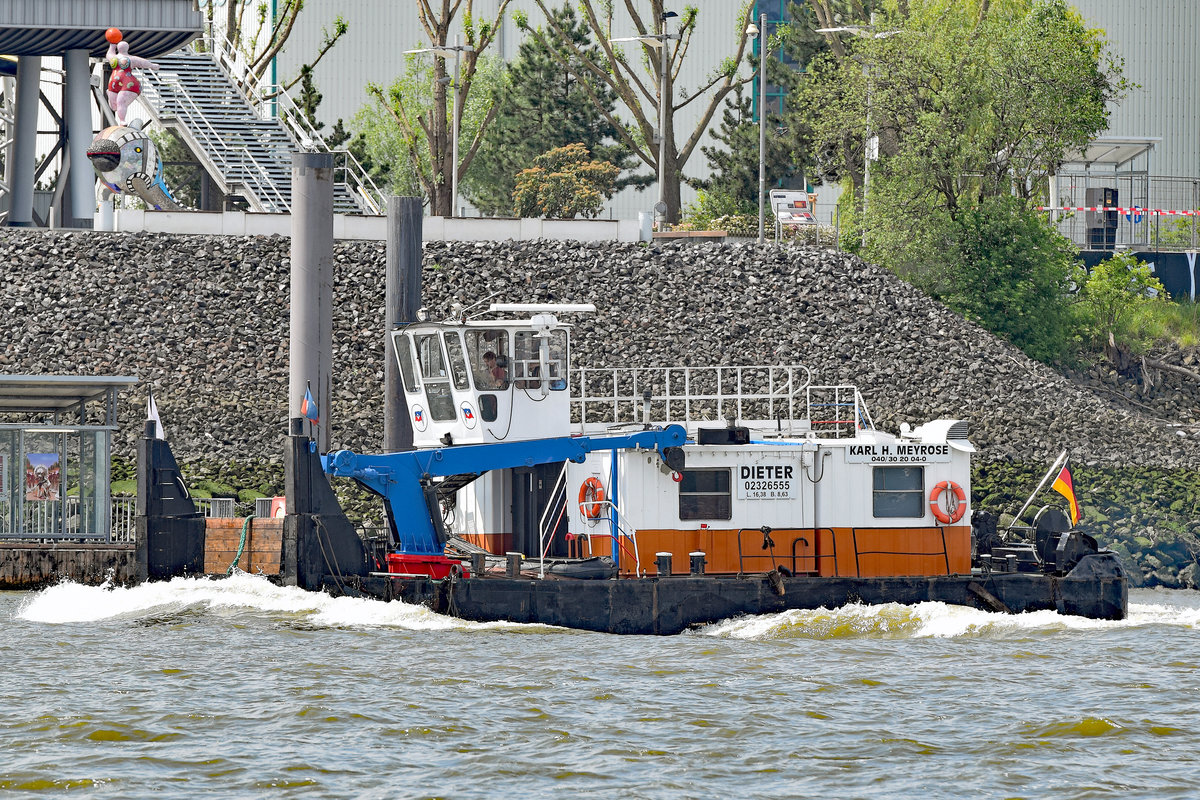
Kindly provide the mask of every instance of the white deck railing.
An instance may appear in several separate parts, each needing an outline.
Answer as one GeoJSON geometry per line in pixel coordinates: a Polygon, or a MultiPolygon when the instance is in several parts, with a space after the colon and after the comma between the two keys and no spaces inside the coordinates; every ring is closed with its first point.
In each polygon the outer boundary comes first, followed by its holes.
{"type": "Polygon", "coordinates": [[[572,371],[572,419],[584,431],[590,426],[629,423],[680,424],[690,428],[702,423],[723,423],[731,417],[740,421],[773,421],[785,433],[811,432],[823,436],[852,436],[856,430],[875,427],[861,394],[854,385],[811,385],[811,371],[805,366],[771,366],[655,367],[643,368],[580,368],[572,371]]]}

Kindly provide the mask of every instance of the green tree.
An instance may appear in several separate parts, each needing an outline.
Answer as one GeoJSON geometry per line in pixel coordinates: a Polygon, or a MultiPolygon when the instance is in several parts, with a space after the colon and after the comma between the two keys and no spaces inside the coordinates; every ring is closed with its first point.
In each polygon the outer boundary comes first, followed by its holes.
{"type": "MultiPolygon", "coordinates": [[[[705,191],[708,203],[729,209],[725,213],[756,213],[758,205],[759,143],[760,136],[759,125],[753,112],[753,98],[744,95],[740,86],[726,101],[721,124],[711,135],[718,144],[701,148],[712,170],[709,180],[692,182],[694,186],[705,191]]],[[[799,171],[791,157],[792,143],[779,134],[780,116],[768,112],[766,144],[764,158],[767,188],[789,184],[799,171]]]]}
{"type": "MultiPolygon", "coordinates": [[[[628,148],[616,141],[619,133],[604,115],[613,116],[616,96],[606,84],[585,73],[586,88],[576,76],[581,70],[577,64],[574,72],[564,64],[577,60],[571,50],[544,36],[524,39],[500,89],[497,115],[462,185],[474,205],[486,214],[510,215],[517,173],[531,165],[538,154],[572,143],[583,143],[600,161],[608,161],[628,172],[638,163],[628,148]],[[559,47],[557,56],[548,51],[550,47],[559,47]]],[[[570,38],[574,48],[593,61],[600,56],[599,48],[592,42],[589,29],[579,21],[570,5],[553,12],[557,26],[570,38]]],[[[646,186],[654,177],[626,174],[615,183],[615,191],[630,185],[646,186]]]]}
{"type": "Polygon", "coordinates": [[[560,148],[556,148],[535,158],[533,167],[521,172],[517,177],[514,199],[516,214],[521,217],[538,216],[569,219],[579,215],[595,218],[601,210],[604,198],[611,196],[619,168],[608,162],[593,160],[587,148],[578,142],[560,148]]]}
{"type": "MultiPolygon", "coordinates": [[[[430,87],[437,79],[437,69],[430,59],[408,56],[404,70],[386,90],[377,86],[369,87],[372,98],[355,115],[351,122],[352,136],[347,147],[364,166],[383,189],[402,195],[427,197],[434,215],[449,215],[451,199],[450,186],[443,181],[449,178],[438,171],[439,165],[448,168],[451,150],[447,141],[438,146],[428,138],[436,133],[427,123],[436,117],[436,93],[430,93],[430,87]],[[398,125],[397,118],[401,111],[414,125],[398,125]]],[[[472,78],[475,90],[467,94],[460,121],[460,164],[469,164],[474,152],[494,114],[494,98],[504,77],[504,66],[499,58],[485,56],[477,60],[472,78]],[[475,143],[468,148],[462,142],[475,143]]],[[[459,189],[467,192],[467,180],[463,177],[459,189]]],[[[335,125],[334,138],[344,135],[335,125]]]]}
{"type": "Polygon", "coordinates": [[[827,173],[848,178],[857,195],[864,189],[867,134],[878,139],[878,160],[872,162],[867,206],[868,256],[887,264],[889,253],[870,244],[884,221],[906,227],[885,240],[923,238],[916,230],[943,208],[953,220],[964,210],[975,209],[983,198],[1014,194],[1027,199],[1043,191],[1046,176],[1056,168],[1068,150],[1081,146],[1107,127],[1107,105],[1126,89],[1120,62],[1107,53],[1102,33],[1090,30],[1064,0],[911,0],[875,16],[873,27],[862,20],[854,32],[829,32],[830,52],[814,60],[809,79],[796,96],[797,112],[812,122],[811,144],[827,173]],[[908,213],[894,213],[896,204],[906,204],[908,213]]]}
{"type": "Polygon", "coordinates": [[[663,0],[627,0],[622,6],[633,29],[643,41],[628,44],[637,57],[627,55],[622,44],[611,41],[617,5],[609,0],[580,0],[578,7],[600,50],[599,56],[590,58],[575,45],[567,31],[560,26],[544,0],[535,0],[547,23],[546,29],[534,28],[523,15],[517,18],[518,24],[535,38],[556,43],[547,49],[586,87],[589,78],[609,86],[632,122],[622,123],[614,113],[605,110],[598,96],[591,99],[619,135],[621,142],[661,177],[667,222],[678,221],[681,209],[680,188],[684,170],[724,98],[738,86],[749,82],[753,77],[739,73],[749,39],[745,31],[754,11],[751,3],[744,4],[732,21],[733,45],[728,55],[718,59],[709,75],[696,88],[676,87],[678,73],[691,45],[699,11],[693,6],[685,7],[681,15],[668,17],[663,0]],[[676,113],[693,103],[703,104],[695,126],[681,144],[678,138],[686,133],[676,130],[676,113]],[[658,128],[666,144],[663,164],[659,164],[658,128]],[[669,21],[675,30],[663,39],[669,21]],[[664,74],[661,55],[666,50],[666,69],[664,74]],[[561,55],[563,47],[574,59],[561,55]]]}
{"type": "MultiPolygon", "coordinates": [[[[432,0],[417,0],[418,15],[430,47],[441,52],[407,57],[406,72],[385,91],[379,84],[368,84],[367,90],[398,131],[387,139],[401,144],[402,157],[409,159],[434,215],[446,217],[453,216],[453,175],[461,181],[480,147],[498,108],[487,86],[473,93],[477,74],[487,62],[482,55],[497,37],[509,0],[499,0],[497,11],[490,21],[474,14],[474,0],[443,0],[437,9],[432,0]],[[417,58],[433,63],[432,81],[415,86],[404,79],[420,69],[413,63],[417,58]],[[459,159],[455,164],[452,142],[453,117],[449,94],[452,90],[460,108],[459,159]],[[465,45],[452,45],[449,40],[451,28],[460,11],[465,45]],[[454,66],[447,63],[456,56],[445,54],[455,46],[460,46],[457,85],[452,87],[454,66]],[[484,112],[472,119],[472,106],[484,112]]],[[[364,133],[376,131],[375,126],[364,126],[364,133]]]]}
{"type": "Polygon", "coordinates": [[[1032,358],[1048,362],[1065,354],[1071,340],[1072,316],[1069,292],[1081,275],[1076,248],[1024,200],[1009,196],[985,198],[977,207],[962,210],[955,219],[943,214],[941,220],[946,223],[943,256],[945,266],[938,293],[947,305],[1014,344],[1032,358]]]}

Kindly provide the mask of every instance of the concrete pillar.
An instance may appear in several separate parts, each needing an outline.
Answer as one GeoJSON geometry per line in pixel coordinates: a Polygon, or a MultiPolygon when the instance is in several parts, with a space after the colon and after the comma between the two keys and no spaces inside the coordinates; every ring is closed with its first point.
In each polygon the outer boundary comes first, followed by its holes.
{"type": "Polygon", "coordinates": [[[394,349],[390,333],[397,325],[415,321],[421,301],[422,231],[422,199],[414,197],[388,197],[385,288],[385,336],[383,450],[390,452],[413,449],[413,433],[403,392],[394,349]]]}
{"type": "Polygon", "coordinates": [[[329,444],[329,421],[331,413],[333,242],[333,185],[334,155],[330,153],[293,153],[292,158],[292,228],[291,251],[289,418],[302,418],[301,407],[308,385],[319,408],[319,423],[313,427],[312,434],[320,452],[326,452],[329,444]]]}
{"type": "Polygon", "coordinates": [[[88,51],[78,49],[68,51],[64,60],[65,71],[64,118],[68,132],[68,147],[70,154],[70,214],[63,213],[60,223],[71,228],[81,222],[90,222],[96,209],[95,192],[96,175],[87,156],[87,150],[94,136],[91,117],[91,98],[90,87],[91,67],[88,51]]]}
{"type": "Polygon", "coordinates": [[[39,103],[41,57],[21,56],[18,61],[17,74],[17,90],[15,106],[15,132],[12,150],[12,162],[7,168],[10,190],[10,211],[7,224],[18,227],[33,227],[33,198],[36,155],[36,138],[39,103]]]}

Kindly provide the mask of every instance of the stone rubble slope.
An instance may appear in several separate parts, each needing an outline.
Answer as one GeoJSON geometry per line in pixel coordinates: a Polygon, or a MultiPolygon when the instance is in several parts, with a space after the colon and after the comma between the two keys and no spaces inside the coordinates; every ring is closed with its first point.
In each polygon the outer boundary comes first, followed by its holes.
{"type": "MultiPolygon", "coordinates": [[[[1065,446],[1077,463],[1185,467],[1200,463],[1200,442],[1175,430],[1109,404],[937,303],[889,273],[846,253],[807,247],[784,250],[747,244],[704,246],[531,241],[428,243],[424,252],[424,299],[434,318],[444,316],[452,302],[593,302],[595,315],[571,315],[576,366],[621,366],[803,364],[813,369],[817,383],[857,383],[881,429],[941,417],[968,419],[979,460],[1048,461],[1065,446]]],[[[0,306],[5,344],[0,354],[0,373],[137,375],[140,385],[121,394],[116,452],[130,457],[145,416],[146,391],[152,386],[170,442],[180,460],[217,459],[281,460],[287,413],[289,241],[286,237],[235,237],[0,231],[0,306]]],[[[323,414],[331,413],[333,446],[373,452],[382,438],[384,246],[376,242],[338,242],[335,247],[333,403],[318,398],[323,414]]]]}

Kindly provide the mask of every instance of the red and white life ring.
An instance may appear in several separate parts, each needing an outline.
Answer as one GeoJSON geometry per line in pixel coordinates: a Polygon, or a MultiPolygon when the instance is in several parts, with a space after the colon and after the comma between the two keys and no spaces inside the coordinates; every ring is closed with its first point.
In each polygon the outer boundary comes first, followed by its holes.
{"type": "Polygon", "coordinates": [[[605,493],[603,485],[599,478],[593,476],[585,480],[580,488],[578,499],[580,510],[587,519],[598,519],[601,515],[605,498],[605,493]]]}
{"type": "Polygon", "coordinates": [[[940,524],[950,524],[955,523],[962,519],[966,509],[966,498],[965,493],[961,486],[952,481],[942,481],[935,485],[929,497],[930,508],[932,513],[940,524]],[[953,497],[948,499],[947,507],[944,511],[939,501],[945,490],[952,492],[953,497]]]}

